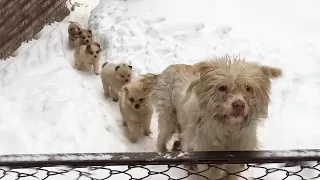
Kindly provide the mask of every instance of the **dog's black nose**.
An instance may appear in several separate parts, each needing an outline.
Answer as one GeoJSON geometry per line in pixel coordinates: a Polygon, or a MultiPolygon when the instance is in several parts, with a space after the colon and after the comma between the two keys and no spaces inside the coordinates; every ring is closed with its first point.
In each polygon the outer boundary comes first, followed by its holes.
{"type": "Polygon", "coordinates": [[[128,82],[128,79],[126,79],[125,82],[128,82]]]}
{"type": "Polygon", "coordinates": [[[86,42],[89,42],[89,40],[86,40],[86,42]]]}
{"type": "Polygon", "coordinates": [[[239,111],[243,111],[245,108],[245,103],[244,102],[240,100],[237,100],[232,103],[232,107],[239,112],[239,111]]]}
{"type": "Polygon", "coordinates": [[[135,104],[135,108],[138,109],[139,109],[139,104],[135,104]]]}
{"type": "Polygon", "coordinates": [[[96,54],[94,57],[95,58],[97,58],[96,54]]]}

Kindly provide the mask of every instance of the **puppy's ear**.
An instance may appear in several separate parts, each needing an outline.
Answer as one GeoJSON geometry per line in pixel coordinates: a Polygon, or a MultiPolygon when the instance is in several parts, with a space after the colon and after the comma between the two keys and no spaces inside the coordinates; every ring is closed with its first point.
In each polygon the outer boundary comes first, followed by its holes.
{"type": "Polygon", "coordinates": [[[127,87],[125,86],[122,87],[122,91],[126,96],[129,92],[129,91],[127,87]]]}
{"type": "Polygon", "coordinates": [[[131,69],[132,69],[132,65],[127,66],[131,69]]]}
{"type": "Polygon", "coordinates": [[[261,66],[262,73],[266,76],[272,79],[280,77],[282,75],[282,71],[281,69],[269,66],[261,66]]]}
{"type": "Polygon", "coordinates": [[[91,45],[87,45],[86,47],[86,51],[90,53],[92,53],[92,50],[91,45]]]}
{"type": "Polygon", "coordinates": [[[120,67],[121,66],[116,66],[115,68],[116,72],[120,67]]]}
{"type": "Polygon", "coordinates": [[[93,43],[101,49],[101,47],[99,43],[97,42],[95,42],[93,43]]]}
{"type": "Polygon", "coordinates": [[[78,32],[79,35],[82,34],[82,30],[80,29],[78,32]]]}
{"type": "Polygon", "coordinates": [[[92,34],[92,31],[90,30],[88,30],[89,34],[92,34]]]}

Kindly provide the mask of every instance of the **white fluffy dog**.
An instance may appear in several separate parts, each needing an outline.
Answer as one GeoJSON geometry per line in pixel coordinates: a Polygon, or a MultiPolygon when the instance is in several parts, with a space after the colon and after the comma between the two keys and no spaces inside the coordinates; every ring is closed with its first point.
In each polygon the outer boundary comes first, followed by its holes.
{"type": "Polygon", "coordinates": [[[84,68],[89,71],[92,71],[92,65],[93,67],[93,71],[95,75],[99,75],[100,74],[99,69],[99,63],[101,51],[100,44],[97,42],[92,42],[87,45],[79,45],[74,53],[75,61],[75,67],[79,70],[83,70],[84,68]]]}
{"type": "MultiPolygon", "coordinates": [[[[171,65],[159,75],[154,90],[153,94],[156,110],[159,114],[158,125],[159,123],[159,133],[157,143],[158,150],[162,152],[167,151],[166,144],[174,132],[180,132],[181,142],[183,151],[237,151],[254,150],[258,149],[257,130],[259,124],[268,114],[268,107],[270,100],[271,79],[281,76],[282,72],[280,69],[251,62],[235,57],[224,56],[215,58],[209,61],[198,63],[192,66],[188,65],[171,65]]],[[[211,179],[220,178],[224,176],[224,172],[212,169],[202,174],[211,179]]],[[[224,169],[231,173],[240,171],[243,167],[242,165],[223,165],[224,169]]],[[[237,176],[229,175],[227,179],[237,179],[237,176]]],[[[197,167],[202,169],[205,165],[199,165],[197,167]]]]}
{"type": "Polygon", "coordinates": [[[101,79],[103,86],[105,96],[111,96],[112,100],[115,102],[117,102],[119,98],[119,93],[124,85],[131,82],[132,76],[132,66],[126,63],[122,63],[118,64],[110,63],[105,62],[102,66],[101,75],[101,79]]]}
{"type": "Polygon", "coordinates": [[[145,136],[149,136],[151,133],[150,126],[151,120],[153,113],[153,106],[150,94],[154,85],[154,80],[156,76],[151,75],[140,79],[136,81],[127,84],[123,86],[120,95],[120,100],[119,104],[120,110],[123,120],[123,126],[127,126],[128,132],[128,139],[133,143],[137,142],[140,130],[140,125],[142,125],[143,132],[145,136]]]}

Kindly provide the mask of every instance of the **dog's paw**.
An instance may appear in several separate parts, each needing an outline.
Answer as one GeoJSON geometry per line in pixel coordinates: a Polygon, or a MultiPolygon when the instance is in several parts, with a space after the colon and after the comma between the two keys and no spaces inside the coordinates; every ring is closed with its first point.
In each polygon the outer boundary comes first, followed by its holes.
{"type": "Polygon", "coordinates": [[[185,164],[183,165],[187,170],[192,171],[197,171],[197,168],[198,170],[197,164],[185,164]]]}
{"type": "Polygon", "coordinates": [[[151,130],[145,130],[144,133],[145,136],[150,136],[148,135],[152,134],[151,130]]]}
{"type": "Polygon", "coordinates": [[[131,143],[137,143],[138,138],[135,136],[131,135],[130,134],[128,138],[131,143]]]}
{"type": "Polygon", "coordinates": [[[94,74],[96,75],[100,75],[100,73],[98,72],[96,73],[94,74]]]}

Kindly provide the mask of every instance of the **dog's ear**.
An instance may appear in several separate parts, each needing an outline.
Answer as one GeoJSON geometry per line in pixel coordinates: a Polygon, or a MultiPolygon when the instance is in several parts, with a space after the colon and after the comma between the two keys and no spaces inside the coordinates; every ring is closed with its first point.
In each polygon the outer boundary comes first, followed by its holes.
{"type": "Polygon", "coordinates": [[[101,48],[100,44],[98,42],[94,42],[94,44],[100,48],[101,48]]]}
{"type": "Polygon", "coordinates": [[[93,35],[92,34],[92,31],[90,30],[88,30],[89,34],[93,35]]]}
{"type": "Polygon", "coordinates": [[[91,45],[87,45],[86,47],[86,51],[90,53],[92,53],[92,50],[91,45]]]}
{"type": "Polygon", "coordinates": [[[126,96],[129,92],[128,87],[124,86],[122,87],[122,91],[126,96]]]}
{"type": "Polygon", "coordinates": [[[120,67],[119,65],[115,67],[116,72],[120,67]]]}
{"type": "Polygon", "coordinates": [[[282,71],[281,69],[269,66],[261,66],[261,70],[263,74],[272,79],[280,77],[282,75],[282,71]]]}
{"type": "Polygon", "coordinates": [[[82,34],[82,30],[81,29],[78,31],[78,35],[81,35],[82,34]]]}

